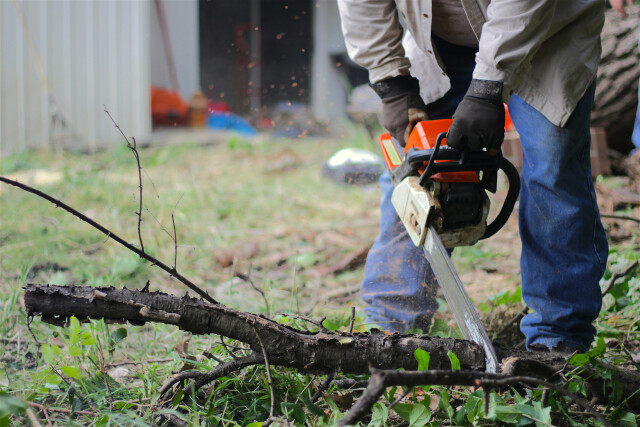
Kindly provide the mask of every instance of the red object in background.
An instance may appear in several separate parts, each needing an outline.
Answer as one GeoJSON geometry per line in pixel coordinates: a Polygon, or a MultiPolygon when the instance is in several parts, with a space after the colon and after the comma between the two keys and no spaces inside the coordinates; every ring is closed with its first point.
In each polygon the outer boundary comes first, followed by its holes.
{"type": "Polygon", "coordinates": [[[152,126],[165,126],[186,125],[189,111],[189,106],[180,96],[178,92],[167,89],[151,86],[151,102],[152,126]]]}
{"type": "Polygon", "coordinates": [[[266,116],[261,116],[259,117],[258,117],[254,124],[257,128],[262,129],[269,129],[273,128],[275,124],[273,120],[270,118],[266,116]]]}
{"type": "Polygon", "coordinates": [[[231,110],[228,103],[224,101],[217,101],[209,100],[207,106],[207,113],[218,112],[231,112],[231,110]]]}

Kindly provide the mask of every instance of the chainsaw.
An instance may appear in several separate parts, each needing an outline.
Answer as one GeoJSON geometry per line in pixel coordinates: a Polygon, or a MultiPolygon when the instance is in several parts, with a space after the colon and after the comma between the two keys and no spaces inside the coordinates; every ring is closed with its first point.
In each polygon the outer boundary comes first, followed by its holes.
{"type": "Polygon", "coordinates": [[[490,155],[485,151],[460,151],[446,146],[446,136],[453,119],[422,121],[414,127],[404,149],[388,133],[380,136],[379,141],[385,162],[393,184],[392,204],[414,244],[422,248],[464,337],[481,345],[485,352],[487,372],[496,372],[498,365],[496,353],[451,261],[450,254],[453,247],[470,246],[493,235],[504,226],[513,210],[520,188],[519,174],[514,165],[501,155],[490,155]],[[501,169],[508,179],[508,192],[499,212],[492,221],[488,223],[490,200],[486,192],[496,193],[498,173],[501,169]]]}

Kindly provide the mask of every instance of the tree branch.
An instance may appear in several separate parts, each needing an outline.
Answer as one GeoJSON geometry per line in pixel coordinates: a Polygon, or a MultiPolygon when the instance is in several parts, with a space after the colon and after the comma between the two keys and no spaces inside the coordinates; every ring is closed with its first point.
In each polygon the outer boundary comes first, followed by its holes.
{"type": "Polygon", "coordinates": [[[83,322],[90,318],[101,318],[111,322],[130,322],[138,324],[151,321],[177,325],[180,329],[196,334],[216,334],[246,343],[254,352],[261,352],[261,346],[254,331],[258,330],[271,364],[294,368],[304,372],[324,374],[339,372],[369,374],[369,365],[383,369],[390,368],[418,369],[414,353],[417,348],[422,348],[431,354],[431,368],[444,369],[450,366],[448,351],[456,353],[464,369],[484,369],[484,353],[479,345],[468,341],[424,336],[418,337],[408,335],[388,334],[375,330],[370,333],[312,332],[298,330],[258,315],[237,311],[220,304],[211,304],[195,298],[185,297],[181,298],[157,292],[150,293],[124,289],[83,287],[75,286],[51,286],[28,284],[25,289],[24,301],[27,312],[33,315],[38,314],[47,322],[61,324],[72,314],[83,322]]]}
{"type": "Polygon", "coordinates": [[[137,228],[141,252],[145,253],[141,232],[143,197],[142,172],[142,167],[140,161],[139,153],[137,149],[137,144],[134,137],[131,138],[132,142],[129,139],[125,134],[111,115],[105,105],[104,110],[107,115],[124,138],[127,144],[127,146],[132,152],[136,161],[138,170],[139,190],[139,211],[136,213],[138,217],[137,228]]]}
{"type": "Polygon", "coordinates": [[[640,223],[640,219],[633,217],[624,215],[610,214],[600,214],[601,218],[618,219],[622,220],[626,220],[635,222],[640,223]]]}
{"type": "Polygon", "coordinates": [[[621,272],[617,272],[613,273],[606,287],[602,292],[603,297],[610,292],[614,285],[616,280],[620,278],[624,277],[628,274],[640,263],[636,260],[628,266],[625,270],[621,272]]]}

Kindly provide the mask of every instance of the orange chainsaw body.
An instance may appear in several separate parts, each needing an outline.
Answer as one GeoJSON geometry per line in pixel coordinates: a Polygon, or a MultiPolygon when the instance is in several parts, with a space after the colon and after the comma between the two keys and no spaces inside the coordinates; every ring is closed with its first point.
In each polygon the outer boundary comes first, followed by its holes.
{"type": "MultiPolygon", "coordinates": [[[[444,119],[440,120],[432,120],[420,122],[416,124],[405,146],[405,153],[412,148],[421,150],[426,149],[433,149],[436,144],[436,140],[439,134],[448,131],[452,123],[452,119],[444,119]]],[[[389,133],[379,136],[379,141],[387,169],[390,170],[398,166],[402,163],[401,157],[392,141],[389,133]]],[[[430,179],[441,182],[479,182],[478,173],[471,171],[465,171],[463,172],[450,172],[434,174],[430,179]]],[[[441,146],[446,146],[446,139],[442,142],[441,146]]],[[[445,162],[449,160],[438,160],[435,162],[445,162]]],[[[421,168],[420,173],[424,172],[421,168]]]]}
{"type": "MultiPolygon", "coordinates": [[[[406,153],[409,149],[414,148],[420,150],[434,148],[439,134],[448,131],[454,119],[442,119],[436,120],[423,121],[416,124],[406,144],[404,151],[406,153]]],[[[385,133],[379,137],[379,142],[388,171],[397,167],[402,163],[402,158],[398,152],[396,147],[391,138],[390,133],[385,133]]],[[[477,172],[469,171],[461,172],[448,172],[435,174],[430,179],[440,182],[479,182],[479,178],[477,172]]],[[[505,130],[513,130],[513,124],[511,120],[505,104],[505,130]]],[[[446,146],[446,137],[442,142],[441,146],[446,146]]],[[[451,160],[436,160],[436,163],[441,162],[446,162],[451,160]]],[[[422,173],[423,169],[419,171],[422,173]]]]}

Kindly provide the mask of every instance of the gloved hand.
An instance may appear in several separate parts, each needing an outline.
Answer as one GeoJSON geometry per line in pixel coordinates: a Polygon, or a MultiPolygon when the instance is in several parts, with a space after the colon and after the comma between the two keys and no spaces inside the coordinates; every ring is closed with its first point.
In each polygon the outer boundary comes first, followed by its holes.
{"type": "Polygon", "coordinates": [[[410,76],[396,76],[370,85],[380,97],[383,103],[382,118],[382,124],[400,144],[404,146],[415,124],[420,121],[429,120],[426,111],[426,106],[420,96],[419,85],[418,80],[410,76]]]}
{"type": "Polygon", "coordinates": [[[495,155],[499,154],[504,139],[505,113],[502,95],[503,82],[473,79],[465,96],[458,106],[453,116],[453,122],[448,132],[447,145],[460,150],[468,148],[476,151],[486,148],[489,153],[495,155]]]}

